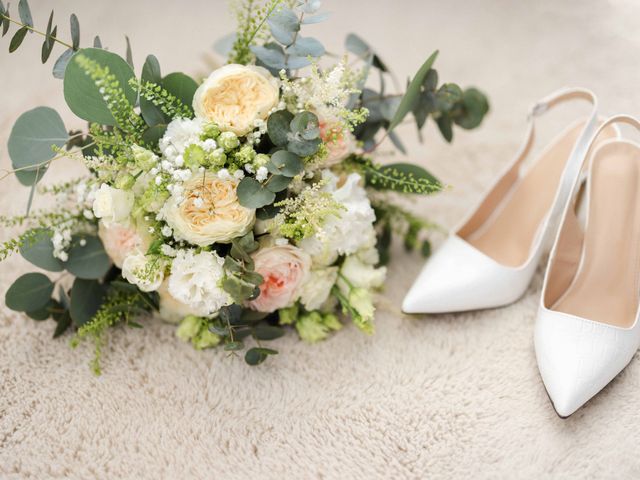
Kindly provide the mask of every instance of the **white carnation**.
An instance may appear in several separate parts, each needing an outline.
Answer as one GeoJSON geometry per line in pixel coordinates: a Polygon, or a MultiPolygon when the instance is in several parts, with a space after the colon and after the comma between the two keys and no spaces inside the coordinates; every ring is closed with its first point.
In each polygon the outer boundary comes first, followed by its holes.
{"type": "Polygon", "coordinates": [[[339,215],[329,217],[319,233],[301,241],[300,247],[311,255],[316,264],[325,265],[333,263],[339,255],[348,255],[354,253],[368,244],[375,233],[373,227],[375,219],[375,214],[364,189],[360,184],[361,176],[356,173],[350,174],[338,189],[338,176],[327,170],[323,170],[323,179],[328,182],[323,189],[332,193],[335,200],[344,206],[345,210],[340,211],[339,215]]]}
{"type": "Polygon", "coordinates": [[[180,250],[173,261],[169,278],[168,291],[176,300],[189,306],[197,315],[204,316],[210,315],[216,312],[222,307],[232,303],[231,297],[222,289],[221,284],[224,277],[224,272],[223,268],[224,260],[213,252],[202,252],[197,254],[192,250],[180,250]]]}
{"type": "Polygon", "coordinates": [[[134,203],[134,196],[133,192],[113,188],[106,184],[102,184],[95,194],[93,205],[93,212],[96,217],[102,219],[106,225],[113,223],[127,223],[134,203]]]}
{"type": "Polygon", "coordinates": [[[328,298],[332,288],[336,282],[338,274],[338,267],[330,267],[319,269],[311,270],[310,274],[308,278],[301,288],[301,295],[300,300],[306,309],[310,311],[319,309],[328,298]]]}
{"type": "Polygon", "coordinates": [[[200,142],[200,135],[202,131],[203,120],[197,118],[193,119],[178,118],[170,122],[164,135],[159,144],[165,156],[174,162],[177,157],[183,154],[185,149],[188,145],[200,142]]]}

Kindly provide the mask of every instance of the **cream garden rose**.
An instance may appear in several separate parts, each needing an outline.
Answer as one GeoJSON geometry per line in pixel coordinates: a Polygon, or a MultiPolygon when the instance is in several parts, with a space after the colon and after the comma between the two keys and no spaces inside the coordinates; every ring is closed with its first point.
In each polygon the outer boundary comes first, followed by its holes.
{"type": "Polygon", "coordinates": [[[249,308],[263,312],[272,312],[290,306],[300,298],[302,285],[307,281],[311,266],[311,257],[299,248],[288,245],[276,245],[266,248],[262,248],[252,255],[255,263],[255,271],[261,275],[264,280],[260,287],[260,295],[248,304],[249,308]]]}
{"type": "Polygon", "coordinates": [[[100,218],[108,225],[112,223],[128,223],[130,213],[134,203],[134,196],[133,192],[114,188],[106,184],[102,184],[96,192],[92,207],[93,207],[93,212],[96,218],[100,218]]]}
{"type": "Polygon", "coordinates": [[[168,224],[173,230],[175,237],[199,246],[204,246],[216,243],[228,243],[234,238],[244,235],[250,231],[255,221],[255,210],[246,208],[240,205],[236,191],[238,180],[234,179],[222,179],[215,175],[203,173],[195,175],[189,180],[183,184],[183,192],[179,195],[173,195],[167,202],[163,210],[165,219],[168,224]]]}
{"type": "Polygon", "coordinates": [[[254,128],[256,120],[265,120],[270,112],[279,102],[279,82],[265,69],[261,67],[230,64],[213,71],[194,93],[193,106],[196,117],[216,123],[224,131],[230,131],[239,136],[243,136],[254,128]]]}

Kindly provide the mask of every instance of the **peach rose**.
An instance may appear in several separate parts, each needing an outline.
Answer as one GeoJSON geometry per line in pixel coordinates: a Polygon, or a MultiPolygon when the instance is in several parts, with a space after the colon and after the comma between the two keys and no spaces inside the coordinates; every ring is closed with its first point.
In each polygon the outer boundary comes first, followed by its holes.
{"type": "Polygon", "coordinates": [[[215,123],[224,131],[230,131],[239,136],[243,136],[254,128],[256,120],[265,120],[270,112],[279,102],[279,81],[264,68],[255,66],[246,66],[235,64],[228,64],[212,72],[196,91],[193,100],[193,107],[196,117],[205,119],[215,123]]]}
{"type": "Polygon", "coordinates": [[[144,250],[148,243],[144,237],[132,226],[125,226],[114,223],[107,224],[102,220],[99,222],[98,235],[102,242],[106,252],[117,268],[122,268],[125,257],[137,250],[144,250]]]}
{"type": "Polygon", "coordinates": [[[353,135],[350,131],[346,130],[339,124],[320,121],[319,125],[320,131],[320,136],[327,148],[328,152],[328,156],[325,162],[325,166],[331,166],[336,164],[343,160],[355,150],[355,139],[353,135]]]}
{"type": "Polygon", "coordinates": [[[252,255],[255,262],[255,270],[263,276],[264,280],[260,287],[260,296],[248,303],[249,308],[263,312],[272,312],[290,306],[300,297],[301,287],[309,275],[311,264],[311,259],[309,255],[297,247],[290,245],[264,247],[252,255]]]}
{"type": "Polygon", "coordinates": [[[199,246],[204,246],[216,243],[226,243],[239,236],[245,235],[252,227],[255,220],[255,210],[246,208],[240,205],[236,192],[238,181],[234,179],[224,180],[214,175],[205,173],[196,175],[183,184],[184,190],[180,197],[172,196],[164,207],[165,219],[169,226],[173,228],[176,238],[182,239],[199,246]]]}

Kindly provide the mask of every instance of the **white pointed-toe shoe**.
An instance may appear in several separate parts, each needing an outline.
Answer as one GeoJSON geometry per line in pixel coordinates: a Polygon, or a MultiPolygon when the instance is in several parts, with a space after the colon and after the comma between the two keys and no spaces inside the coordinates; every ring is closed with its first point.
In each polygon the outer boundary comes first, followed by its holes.
{"type": "MultiPolygon", "coordinates": [[[[640,291],[640,144],[614,137],[590,148],[587,157],[589,165],[586,187],[575,182],[550,255],[535,330],[535,351],[542,379],[556,412],[562,417],[568,417],[610,382],[630,361],[640,345],[640,323],[638,319],[640,291]],[[582,223],[576,212],[578,203],[586,204],[586,220],[582,223]]],[[[628,123],[640,129],[640,123],[630,116],[615,116],[604,123],[592,141],[601,140],[604,129],[615,123],[628,123]]]]}
{"type": "Polygon", "coordinates": [[[600,122],[597,117],[597,100],[592,92],[582,89],[563,89],[550,95],[534,105],[529,116],[529,125],[525,141],[518,153],[480,203],[462,223],[459,228],[454,229],[442,246],[426,264],[403,301],[402,310],[407,313],[440,313],[492,308],[509,304],[521,297],[530,283],[541,257],[549,243],[574,181],[578,177],[589,140],[600,122]],[[593,104],[589,115],[574,122],[537,156],[525,173],[522,165],[527,161],[534,142],[534,120],[557,105],[571,100],[585,100],[593,104]]]}

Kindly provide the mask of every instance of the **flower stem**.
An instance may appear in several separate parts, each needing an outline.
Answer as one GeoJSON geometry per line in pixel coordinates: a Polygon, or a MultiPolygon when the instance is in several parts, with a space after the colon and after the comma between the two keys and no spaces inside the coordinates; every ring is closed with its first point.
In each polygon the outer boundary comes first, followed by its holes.
{"type": "MultiPolygon", "coordinates": [[[[47,37],[46,33],[38,30],[28,25],[26,25],[7,16],[1,13],[0,18],[5,19],[21,27],[26,27],[30,31],[38,34],[46,38],[47,37]]],[[[50,36],[51,39],[56,42],[70,49],[73,49],[73,46],[53,36],[50,36]]]]}

